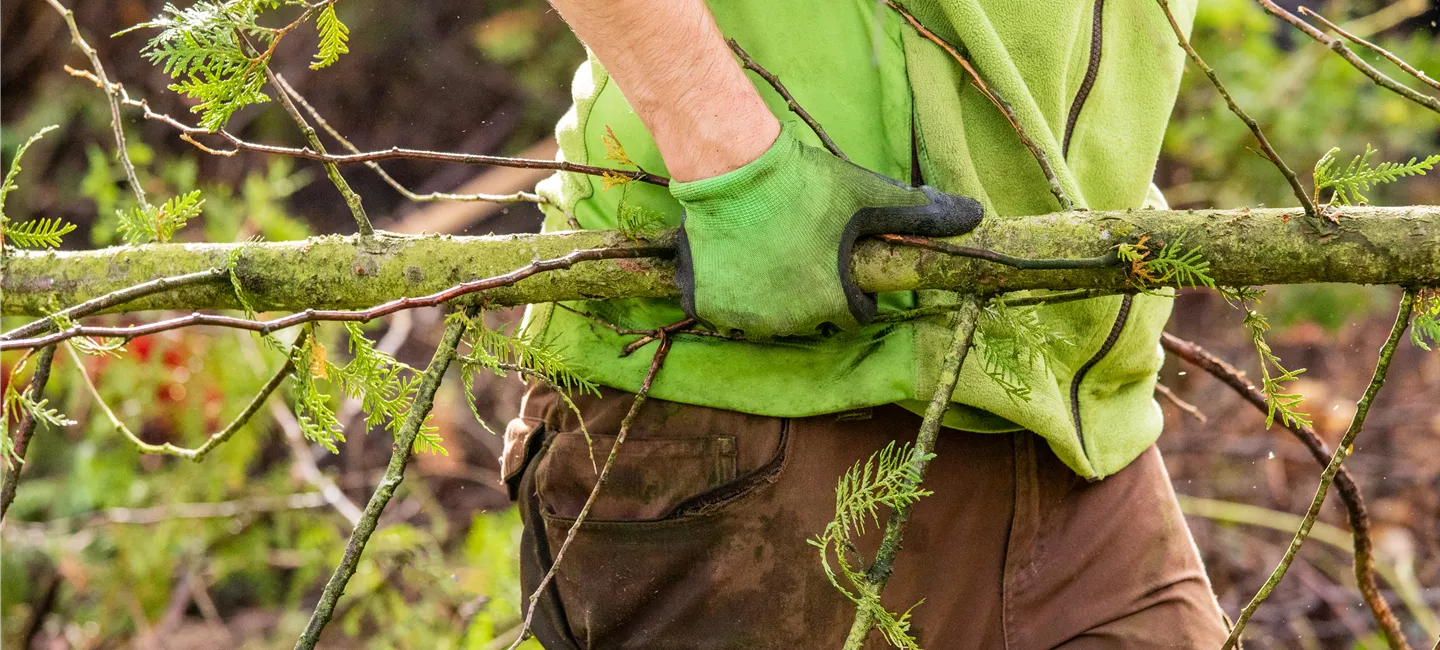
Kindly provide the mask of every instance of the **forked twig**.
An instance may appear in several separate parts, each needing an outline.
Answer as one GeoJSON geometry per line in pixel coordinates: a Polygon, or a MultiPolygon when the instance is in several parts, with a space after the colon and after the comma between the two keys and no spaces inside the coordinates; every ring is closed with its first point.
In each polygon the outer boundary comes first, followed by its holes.
{"type": "Polygon", "coordinates": [[[293,357],[289,357],[281,367],[260,389],[228,425],[207,437],[204,443],[193,449],[179,447],[168,442],[159,444],[146,443],[125,425],[104,400],[73,345],[66,344],[67,350],[84,384],[99,408],[103,411],[114,427],[132,443],[140,453],[173,456],[200,463],[212,451],[244,427],[270,396],[291,373],[294,368],[293,357]]]}
{"type": "Polygon", "coordinates": [[[1156,0],[1166,17],[1180,45],[1195,64],[1207,77],[1225,101],[1231,112],[1241,119],[1250,130],[1261,147],[1264,154],[1284,176],[1292,191],[1309,217],[1316,220],[1320,219],[1320,212],[1312,199],[1301,184],[1294,172],[1275,150],[1259,125],[1247,112],[1238,105],[1214,71],[1203,59],[1190,43],[1183,30],[1175,18],[1169,6],[1168,0],[1156,0]]]}
{"type": "Polygon", "coordinates": [[[1377,69],[1361,58],[1346,46],[1343,40],[1329,36],[1292,13],[1277,5],[1270,0],[1257,0],[1267,12],[1282,19],[1330,49],[1379,85],[1392,91],[1407,99],[1440,114],[1440,99],[1418,92],[1400,83],[1377,69]]]}
{"type": "Polygon", "coordinates": [[[1329,489],[1344,460],[1352,451],[1352,445],[1362,426],[1375,397],[1383,385],[1392,359],[1398,343],[1409,324],[1416,295],[1415,289],[1407,289],[1401,299],[1394,325],[1381,351],[1371,380],[1364,394],[1357,404],[1356,411],[1348,428],[1336,446],[1335,451],[1322,474],[1316,494],[1284,556],[1259,591],[1241,612],[1222,650],[1233,650],[1250,618],[1283,578],[1316,521],[1329,489]]]}
{"type": "MultiPolygon", "coordinates": [[[[1351,530],[1354,561],[1353,569],[1358,587],[1374,619],[1388,639],[1400,639],[1401,645],[1391,644],[1395,648],[1406,648],[1401,624],[1381,593],[1375,577],[1376,565],[1370,522],[1362,493],[1347,468],[1341,467],[1335,474],[1334,483],[1344,505],[1351,530]]],[[[1269,411],[1265,394],[1247,380],[1240,370],[1194,342],[1181,339],[1165,331],[1160,341],[1166,351],[1207,372],[1228,386],[1263,413],[1269,411]]],[[[1311,427],[1294,421],[1282,423],[1307,449],[1315,460],[1323,467],[1327,466],[1332,452],[1311,427]]]]}
{"type": "Polygon", "coordinates": [[[1388,50],[1340,27],[1309,8],[1302,6],[1299,9],[1300,13],[1313,17],[1323,25],[1332,31],[1355,43],[1363,46],[1382,56],[1418,80],[1436,89],[1440,89],[1440,81],[1431,78],[1421,71],[1388,50]]]}
{"type": "Polygon", "coordinates": [[[403,423],[396,433],[390,460],[383,477],[366,505],[361,518],[353,530],[341,561],[328,581],[305,629],[295,646],[297,650],[310,650],[314,648],[324,628],[333,616],[336,605],[349,580],[354,574],[364,548],[377,526],[379,516],[404,479],[405,466],[413,453],[416,437],[430,413],[436,393],[448,368],[457,355],[457,349],[465,329],[464,320],[450,319],[430,363],[420,378],[411,404],[403,423]]]}
{"type": "MultiPolygon", "coordinates": [[[[970,349],[980,313],[981,301],[973,296],[965,296],[962,309],[957,314],[952,343],[942,362],[938,385],[928,407],[909,460],[911,472],[905,480],[906,487],[913,489],[923,481],[925,471],[931,459],[944,415],[948,411],[963,363],[970,349]]],[[[868,593],[878,600],[893,571],[893,563],[899,551],[911,509],[908,503],[893,510],[887,520],[883,536],[875,560],[865,572],[865,584],[856,586],[864,593],[868,593]]],[[[860,650],[876,623],[873,609],[859,606],[844,646],[845,650],[860,650]]]]}

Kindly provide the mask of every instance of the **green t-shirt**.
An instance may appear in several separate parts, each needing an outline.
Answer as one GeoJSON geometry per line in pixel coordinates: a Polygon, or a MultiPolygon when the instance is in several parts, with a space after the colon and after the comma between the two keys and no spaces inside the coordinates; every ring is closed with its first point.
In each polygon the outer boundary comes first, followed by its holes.
{"type": "MultiPolygon", "coordinates": [[[[794,0],[781,9],[761,0],[715,1],[710,4],[719,27],[783,82],[855,163],[904,182],[912,178],[912,159],[928,185],[981,200],[989,214],[1014,216],[1050,213],[1059,208],[1039,167],[1006,120],[945,51],[916,32],[898,14],[874,0],[794,0]]],[[[905,4],[925,25],[961,49],[992,89],[1009,102],[1032,139],[1046,151],[1064,188],[1079,207],[1110,210],[1155,205],[1150,182],[1184,61],[1164,15],[1152,0],[1058,0],[1039,8],[1017,0],[912,0],[905,4]]],[[[1031,355],[1027,397],[1017,397],[985,372],[983,351],[967,357],[946,426],[980,432],[1031,430],[1045,437],[1057,455],[1082,476],[1097,479],[1120,470],[1154,441],[1162,427],[1161,413],[1152,396],[1155,376],[1163,357],[1157,341],[1173,300],[1144,295],[1095,299],[1042,307],[1038,317],[1074,341],[1046,355],[1031,355]]],[[[677,340],[651,392],[656,398],[772,416],[795,417],[842,412],[891,402],[921,410],[936,386],[940,359],[952,333],[946,315],[901,323],[879,324],[823,338],[758,343],[687,337],[677,340]]],[[[648,171],[665,174],[665,165],[647,131],[602,67],[594,59],[581,65],[572,84],[575,104],[556,127],[563,160],[608,166],[603,138],[611,129],[634,162],[648,171]]],[[[538,187],[548,199],[546,230],[567,230],[570,217],[587,229],[614,229],[621,209],[662,214],[665,225],[678,226],[682,209],[665,188],[635,182],[604,190],[603,178],[558,172],[538,187]]],[[[650,354],[619,356],[626,339],[583,316],[542,304],[527,314],[527,330],[564,352],[576,368],[604,385],[635,391],[647,372],[650,354]]],[[[636,299],[572,304],[624,328],[654,328],[685,316],[675,301],[636,299]]],[[[881,311],[954,300],[940,291],[882,294],[881,311]]],[[[750,77],[777,118],[795,120],[778,94],[753,73],[750,77]]],[[[1170,3],[1183,25],[1193,20],[1193,0],[1170,3]]],[[[811,145],[820,142],[801,124],[793,132],[811,145]]]]}

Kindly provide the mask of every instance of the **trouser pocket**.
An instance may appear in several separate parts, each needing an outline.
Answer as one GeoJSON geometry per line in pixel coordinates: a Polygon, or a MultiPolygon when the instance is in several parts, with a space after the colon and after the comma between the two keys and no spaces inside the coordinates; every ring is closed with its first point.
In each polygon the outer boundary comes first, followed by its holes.
{"type": "MultiPolygon", "coordinates": [[[[536,634],[548,648],[623,648],[672,647],[681,638],[685,648],[763,647],[763,638],[739,638],[760,631],[739,621],[761,618],[774,607],[774,585],[766,582],[779,572],[747,571],[739,567],[795,564],[773,556],[759,525],[786,461],[788,420],[650,400],[640,410],[593,505],[555,569],[555,577],[540,598],[536,634]]],[[[607,390],[603,399],[576,399],[587,428],[563,405],[537,419],[539,426],[513,425],[507,447],[533,449],[518,466],[517,494],[526,526],[522,544],[522,585],[528,597],[555,564],[576,517],[584,509],[634,396],[607,390]]],[[[803,546],[805,527],[783,533],[803,546]]]]}

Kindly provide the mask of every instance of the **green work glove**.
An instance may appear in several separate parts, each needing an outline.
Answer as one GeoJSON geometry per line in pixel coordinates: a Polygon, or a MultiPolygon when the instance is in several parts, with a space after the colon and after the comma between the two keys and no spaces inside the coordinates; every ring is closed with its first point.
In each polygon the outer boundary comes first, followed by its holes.
{"type": "Polygon", "coordinates": [[[813,335],[824,322],[848,331],[872,321],[877,309],[874,296],[863,293],[852,281],[849,263],[854,242],[861,236],[889,233],[952,237],[972,230],[980,222],[984,209],[974,199],[946,194],[925,186],[915,189],[845,161],[824,150],[799,142],[787,123],[773,145],[757,159],[740,168],[712,178],[670,184],[670,192],[685,208],[677,251],[677,282],[682,290],[682,306],[688,314],[724,330],[740,330],[749,339],[762,340],[785,335],[813,335]]]}

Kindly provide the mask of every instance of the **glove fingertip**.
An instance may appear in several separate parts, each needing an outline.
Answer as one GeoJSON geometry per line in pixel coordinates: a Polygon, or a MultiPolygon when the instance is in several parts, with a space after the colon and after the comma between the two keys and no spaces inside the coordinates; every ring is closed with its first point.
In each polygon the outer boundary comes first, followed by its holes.
{"type": "Polygon", "coordinates": [[[919,188],[931,199],[931,203],[923,210],[926,224],[916,223],[916,229],[910,233],[926,236],[956,236],[969,232],[978,226],[984,215],[984,206],[978,201],[969,197],[942,192],[929,186],[919,188]],[[930,232],[921,232],[921,230],[930,230],[930,232]]]}

